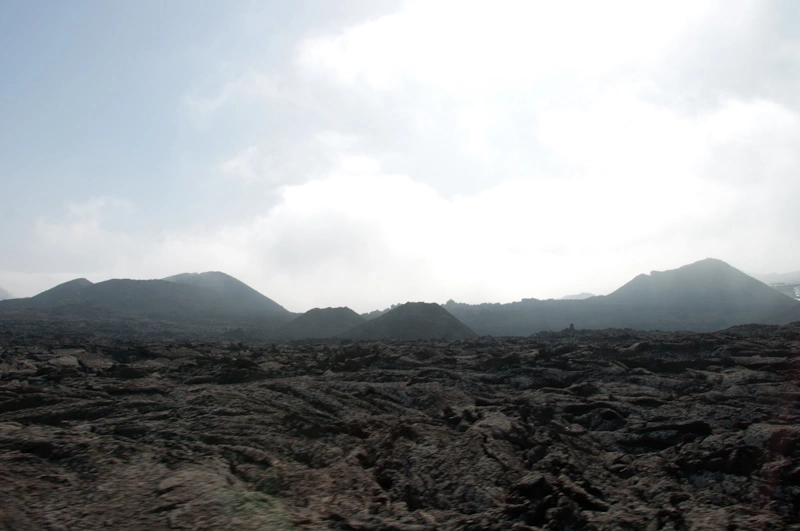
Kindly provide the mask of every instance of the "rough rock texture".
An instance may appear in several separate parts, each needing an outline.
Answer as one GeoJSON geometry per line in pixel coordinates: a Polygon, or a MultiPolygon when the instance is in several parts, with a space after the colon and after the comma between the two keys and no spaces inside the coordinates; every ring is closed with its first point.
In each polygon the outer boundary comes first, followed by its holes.
{"type": "Polygon", "coordinates": [[[538,334],[529,338],[278,346],[88,342],[2,332],[0,342],[0,529],[356,529],[414,530],[455,529],[709,529],[732,530],[800,529],[800,388],[800,323],[783,327],[740,327],[712,334],[650,333],[616,330],[538,334]]]}

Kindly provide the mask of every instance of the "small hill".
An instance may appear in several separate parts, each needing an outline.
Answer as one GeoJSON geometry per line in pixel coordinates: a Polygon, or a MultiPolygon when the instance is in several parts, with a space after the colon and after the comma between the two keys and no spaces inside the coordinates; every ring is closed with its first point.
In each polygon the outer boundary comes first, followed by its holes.
{"type": "Polygon", "coordinates": [[[164,281],[208,289],[226,297],[236,300],[238,307],[262,312],[274,313],[280,315],[290,314],[286,309],[246,284],[231,276],[221,272],[206,272],[202,273],[185,273],[163,278],[164,281]]]}
{"type": "Polygon", "coordinates": [[[595,296],[594,294],[586,292],[582,292],[582,293],[572,295],[568,295],[560,298],[560,300],[582,300],[590,298],[595,296]]]}
{"type": "Polygon", "coordinates": [[[315,308],[299,316],[282,327],[274,334],[281,339],[316,339],[336,337],[366,322],[364,318],[349,308],[345,307],[337,308],[315,308]]]}
{"type": "Polygon", "coordinates": [[[12,299],[13,297],[9,292],[2,288],[0,288],[0,300],[12,299]]]}
{"type": "Polygon", "coordinates": [[[386,339],[407,340],[424,339],[446,339],[450,340],[470,338],[476,336],[475,332],[457,319],[440,305],[435,303],[414,302],[401,305],[384,314],[364,323],[341,336],[353,339],[379,340],[386,339]]]}

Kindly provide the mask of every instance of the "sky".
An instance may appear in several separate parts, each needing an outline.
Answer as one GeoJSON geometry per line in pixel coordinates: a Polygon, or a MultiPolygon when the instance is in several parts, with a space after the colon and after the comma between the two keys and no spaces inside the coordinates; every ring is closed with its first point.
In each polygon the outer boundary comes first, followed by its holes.
{"type": "Polygon", "coordinates": [[[785,0],[441,1],[328,0],[75,2],[4,0],[0,12],[0,286],[17,296],[30,296],[73,278],[161,278],[183,272],[225,271],[293,311],[340,305],[364,312],[407,301],[509,302],[526,298],[555,298],[579,292],[608,293],[642,272],[670,269],[712,256],[753,274],[800,270],[800,2],[785,0]]]}

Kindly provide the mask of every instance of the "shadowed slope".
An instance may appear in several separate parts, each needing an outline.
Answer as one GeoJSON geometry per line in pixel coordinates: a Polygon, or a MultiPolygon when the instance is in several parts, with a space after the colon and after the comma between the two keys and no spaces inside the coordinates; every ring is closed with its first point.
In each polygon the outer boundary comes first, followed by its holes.
{"type": "Polygon", "coordinates": [[[426,339],[462,339],[476,337],[476,333],[438,304],[418,302],[404,304],[343,334],[343,337],[355,339],[398,339],[403,340],[426,339]]]}

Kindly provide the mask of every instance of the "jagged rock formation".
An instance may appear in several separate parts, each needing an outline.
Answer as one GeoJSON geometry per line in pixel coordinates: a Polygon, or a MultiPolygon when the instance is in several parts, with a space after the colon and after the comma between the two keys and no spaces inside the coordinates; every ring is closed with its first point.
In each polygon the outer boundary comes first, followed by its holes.
{"type": "Polygon", "coordinates": [[[462,339],[475,337],[476,334],[438,304],[418,302],[413,303],[409,302],[366,322],[342,335],[342,337],[353,339],[371,339],[375,340],[388,339],[408,340],[421,339],[462,339]]]}
{"type": "Polygon", "coordinates": [[[800,529],[800,393],[800,322],[790,326],[744,326],[711,334],[616,331],[542,333],[528,338],[277,346],[104,342],[62,339],[5,331],[0,340],[0,529],[359,529],[432,530],[691,529],[800,529]]]}
{"type": "Polygon", "coordinates": [[[275,333],[276,337],[282,339],[319,339],[336,337],[367,321],[351,309],[344,307],[337,308],[313,309],[299,316],[282,327],[275,333]]]}

